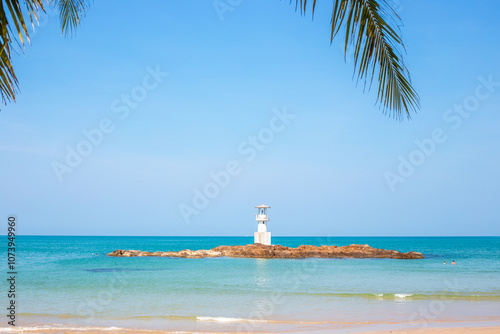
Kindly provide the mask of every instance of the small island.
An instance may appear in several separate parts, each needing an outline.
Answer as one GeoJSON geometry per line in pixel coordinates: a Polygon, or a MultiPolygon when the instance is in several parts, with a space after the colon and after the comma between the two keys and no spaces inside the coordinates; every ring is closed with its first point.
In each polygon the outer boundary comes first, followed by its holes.
{"type": "Polygon", "coordinates": [[[136,250],[116,250],[106,255],[116,257],[126,257],[149,256],[163,257],[184,258],[228,257],[239,258],[259,258],[268,259],[272,258],[291,259],[316,258],[380,258],[403,259],[421,259],[425,257],[421,253],[412,251],[412,252],[403,253],[393,250],[379,249],[371,247],[368,245],[358,245],[354,244],[347,246],[324,246],[301,245],[296,248],[292,248],[280,245],[271,245],[271,234],[267,229],[267,224],[269,217],[267,211],[271,207],[263,204],[254,207],[258,209],[256,216],[256,220],[258,224],[257,232],[254,233],[254,244],[231,246],[220,246],[207,250],[191,250],[187,249],[175,252],[171,251],[161,251],[151,252],[136,250]]]}
{"type": "Polygon", "coordinates": [[[207,250],[191,250],[187,249],[175,252],[171,251],[160,251],[152,252],[136,250],[116,250],[106,255],[120,257],[154,256],[159,257],[194,258],[221,257],[246,258],[260,258],[269,259],[273,258],[290,259],[317,258],[379,258],[402,259],[421,259],[425,257],[421,253],[412,251],[410,252],[402,253],[395,250],[389,250],[370,247],[369,245],[358,245],[354,244],[346,246],[323,246],[302,245],[296,248],[292,248],[279,245],[267,245],[256,243],[242,246],[220,246],[207,250]]]}

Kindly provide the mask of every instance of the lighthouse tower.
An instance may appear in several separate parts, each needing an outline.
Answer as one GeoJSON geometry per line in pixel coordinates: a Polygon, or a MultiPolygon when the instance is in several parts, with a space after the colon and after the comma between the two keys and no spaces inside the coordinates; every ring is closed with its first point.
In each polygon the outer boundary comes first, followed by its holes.
{"type": "Polygon", "coordinates": [[[256,216],[256,219],[258,223],[258,231],[254,233],[254,243],[258,243],[266,245],[271,245],[271,233],[267,231],[267,224],[269,217],[267,211],[270,207],[263,204],[255,207],[259,210],[256,216]]]}

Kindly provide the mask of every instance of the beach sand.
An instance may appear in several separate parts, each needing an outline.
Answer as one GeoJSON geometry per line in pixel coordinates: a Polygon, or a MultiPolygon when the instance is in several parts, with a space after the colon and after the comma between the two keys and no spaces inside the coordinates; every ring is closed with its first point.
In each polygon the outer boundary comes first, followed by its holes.
{"type": "MultiPolygon", "coordinates": [[[[329,330],[310,328],[306,330],[279,331],[282,333],[338,333],[361,334],[496,334],[500,333],[500,326],[488,326],[486,327],[454,327],[436,328],[414,329],[393,329],[374,331],[361,331],[353,329],[341,329],[329,330]]],[[[172,331],[150,330],[119,329],[85,330],[74,328],[62,328],[58,330],[53,329],[49,330],[29,330],[30,333],[45,333],[50,334],[75,333],[98,334],[108,333],[121,334],[148,334],[171,333],[205,333],[209,334],[264,333],[275,333],[273,330],[268,332],[264,329],[258,332],[239,332],[230,331],[226,332],[222,331],[198,331],[194,332],[188,331],[172,331]]],[[[23,332],[20,327],[18,330],[14,330],[13,332],[23,332]]]]}
{"type": "Polygon", "coordinates": [[[389,334],[387,333],[396,334],[415,334],[419,333],[426,334],[484,334],[500,334],[500,326],[496,326],[494,327],[464,327],[442,328],[435,328],[419,329],[397,330],[390,330],[370,332],[365,332],[362,334],[389,334]]]}

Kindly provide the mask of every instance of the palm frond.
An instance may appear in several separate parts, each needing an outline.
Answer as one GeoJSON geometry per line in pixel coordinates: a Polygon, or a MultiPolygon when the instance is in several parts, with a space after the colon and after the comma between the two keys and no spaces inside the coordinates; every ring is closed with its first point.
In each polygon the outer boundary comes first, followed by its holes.
{"type": "MultiPolygon", "coordinates": [[[[378,75],[378,91],[376,104],[380,104],[384,113],[388,113],[397,119],[401,119],[404,111],[407,118],[411,118],[410,111],[415,111],[420,108],[419,96],[411,85],[410,74],[404,62],[401,50],[404,46],[401,38],[398,24],[401,20],[387,0],[334,0],[331,25],[330,43],[341,29],[345,29],[345,42],[344,51],[347,56],[349,46],[354,45],[354,70],[358,75],[358,80],[362,79],[371,86],[374,78],[378,75]]],[[[307,0],[296,0],[296,6],[300,8],[301,13],[305,13],[307,8],[307,0]]],[[[314,15],[316,0],[313,0],[312,11],[314,15]]]]}
{"type": "Polygon", "coordinates": [[[59,15],[62,32],[64,35],[73,34],[78,25],[80,24],[81,20],[85,15],[86,10],[88,7],[88,2],[85,0],[52,0],[55,1],[55,5],[59,12],[59,15]]]}
{"type": "MultiPolygon", "coordinates": [[[[18,45],[21,52],[25,46],[25,41],[30,42],[29,33],[27,26],[27,21],[34,28],[38,21],[40,12],[45,12],[44,3],[48,0],[23,0],[25,8],[22,8],[20,0],[0,0],[0,93],[1,99],[4,104],[16,100],[16,95],[19,90],[19,84],[12,65],[11,58],[11,52],[14,46],[18,45]],[[29,21],[25,18],[26,12],[29,17],[29,21]]],[[[61,27],[63,34],[73,33],[83,17],[87,8],[87,1],[81,0],[50,0],[50,4],[54,3],[60,13],[60,17],[61,27]]]]}
{"type": "MultiPolygon", "coordinates": [[[[17,79],[11,61],[11,52],[12,46],[16,44],[20,46],[21,51],[25,44],[25,40],[29,41],[29,32],[23,14],[23,10],[18,0],[0,0],[0,95],[3,103],[14,101],[19,88],[17,79]],[[10,26],[14,25],[14,31],[10,26]]],[[[40,11],[44,11],[43,0],[26,0],[24,3],[32,26],[37,22],[40,11]]]]}

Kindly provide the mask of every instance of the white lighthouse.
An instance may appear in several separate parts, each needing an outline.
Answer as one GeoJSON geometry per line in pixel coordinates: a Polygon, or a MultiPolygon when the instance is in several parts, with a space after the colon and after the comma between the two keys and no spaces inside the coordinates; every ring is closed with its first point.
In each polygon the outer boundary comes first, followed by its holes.
{"type": "Polygon", "coordinates": [[[271,245],[271,233],[267,231],[267,224],[269,217],[267,211],[270,207],[263,204],[255,207],[259,210],[256,216],[256,219],[258,223],[258,231],[254,233],[254,243],[258,243],[266,245],[271,245]]]}

